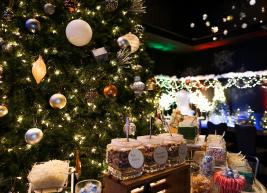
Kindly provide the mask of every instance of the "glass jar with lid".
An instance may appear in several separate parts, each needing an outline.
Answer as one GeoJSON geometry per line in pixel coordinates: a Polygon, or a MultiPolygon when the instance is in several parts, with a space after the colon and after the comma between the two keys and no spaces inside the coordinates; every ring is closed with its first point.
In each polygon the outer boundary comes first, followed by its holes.
{"type": "Polygon", "coordinates": [[[155,172],[160,170],[165,169],[167,162],[168,157],[168,153],[166,149],[163,144],[163,141],[161,137],[152,135],[150,139],[150,136],[148,135],[146,136],[141,136],[137,137],[137,140],[141,142],[144,146],[145,150],[144,155],[144,170],[148,173],[150,173],[155,172]]]}
{"type": "Polygon", "coordinates": [[[125,138],[116,138],[118,139],[113,139],[110,144],[107,145],[107,151],[106,158],[108,165],[108,172],[113,176],[121,180],[125,180],[130,179],[141,176],[143,172],[144,168],[144,157],[143,152],[144,154],[144,148],[142,145],[142,143],[134,139],[129,139],[129,141],[125,138]]]}
{"type": "Polygon", "coordinates": [[[163,144],[166,148],[168,153],[168,162],[167,160],[168,166],[176,166],[184,162],[187,155],[187,147],[184,139],[182,135],[172,133],[174,134],[170,135],[170,133],[164,133],[159,135],[162,139],[163,140],[163,144]]]}

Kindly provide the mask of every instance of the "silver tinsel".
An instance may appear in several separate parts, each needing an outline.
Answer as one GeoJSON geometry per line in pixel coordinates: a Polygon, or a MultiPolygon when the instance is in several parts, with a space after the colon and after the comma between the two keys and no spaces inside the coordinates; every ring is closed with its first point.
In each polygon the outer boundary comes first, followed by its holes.
{"type": "Polygon", "coordinates": [[[124,48],[125,49],[120,49],[117,53],[117,60],[119,65],[131,64],[133,60],[133,57],[129,56],[131,55],[131,53],[128,49],[124,48]]]}
{"type": "Polygon", "coordinates": [[[137,13],[146,13],[146,7],[144,5],[144,1],[142,0],[132,0],[132,4],[129,10],[130,12],[137,13]]]}

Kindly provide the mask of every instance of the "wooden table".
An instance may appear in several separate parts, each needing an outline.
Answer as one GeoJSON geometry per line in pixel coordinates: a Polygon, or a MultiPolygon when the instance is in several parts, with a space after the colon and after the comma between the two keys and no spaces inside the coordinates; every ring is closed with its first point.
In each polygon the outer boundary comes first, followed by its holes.
{"type": "Polygon", "coordinates": [[[165,193],[190,193],[190,166],[187,164],[178,165],[180,166],[165,169],[165,170],[157,172],[150,174],[145,174],[141,177],[130,180],[120,181],[111,176],[107,174],[104,174],[103,179],[103,193],[131,193],[132,191],[136,193],[140,193],[144,192],[144,188],[149,187],[153,193],[159,192],[164,190],[165,193]]]}

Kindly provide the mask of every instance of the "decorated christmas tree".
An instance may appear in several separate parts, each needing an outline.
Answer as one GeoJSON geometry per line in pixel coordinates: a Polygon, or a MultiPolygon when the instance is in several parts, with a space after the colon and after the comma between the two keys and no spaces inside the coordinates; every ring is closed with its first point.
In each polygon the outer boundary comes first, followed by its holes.
{"type": "Polygon", "coordinates": [[[0,192],[26,192],[27,174],[35,162],[41,162],[53,159],[70,160],[70,165],[75,165],[75,151],[79,150],[82,169],[80,179],[91,178],[99,178],[105,167],[105,152],[106,146],[112,138],[124,137],[123,129],[127,115],[137,128],[137,135],[147,134],[148,121],[155,109],[155,82],[149,68],[151,62],[145,52],[144,43],[144,29],[140,23],[140,18],[145,11],[142,0],[105,0],[101,1],[91,0],[58,0],[48,1],[44,0],[16,1],[1,1],[0,8],[2,15],[0,22],[0,41],[1,45],[0,58],[0,105],[0,192]]]}

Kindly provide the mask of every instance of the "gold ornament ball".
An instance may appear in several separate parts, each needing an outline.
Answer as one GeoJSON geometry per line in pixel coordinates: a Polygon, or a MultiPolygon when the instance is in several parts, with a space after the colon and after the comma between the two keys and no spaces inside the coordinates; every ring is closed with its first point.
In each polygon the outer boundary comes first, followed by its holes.
{"type": "Polygon", "coordinates": [[[0,105],[0,117],[3,117],[7,115],[8,113],[8,108],[4,105],[0,105]]]}
{"type": "Polygon", "coordinates": [[[55,94],[51,96],[49,102],[51,107],[53,107],[55,109],[61,109],[65,107],[67,103],[67,100],[65,96],[61,94],[57,93],[59,94],[55,94]]]}
{"type": "Polygon", "coordinates": [[[116,97],[118,93],[118,91],[117,87],[111,84],[107,86],[106,86],[103,91],[104,95],[107,97],[116,97]]]}

